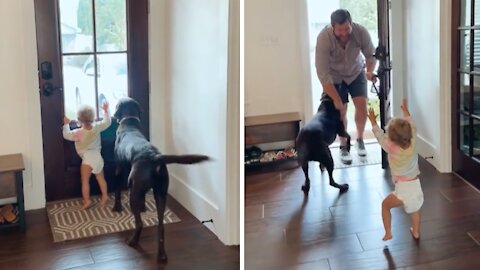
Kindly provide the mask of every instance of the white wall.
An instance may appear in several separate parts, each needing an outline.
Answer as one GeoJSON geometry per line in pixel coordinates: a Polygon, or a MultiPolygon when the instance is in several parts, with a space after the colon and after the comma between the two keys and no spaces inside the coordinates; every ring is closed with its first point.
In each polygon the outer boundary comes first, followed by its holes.
{"type": "Polygon", "coordinates": [[[0,125],[2,129],[0,137],[0,155],[16,153],[22,153],[25,165],[24,178],[24,185],[25,205],[27,210],[45,207],[45,197],[42,142],[40,107],[38,86],[36,40],[33,0],[27,1],[14,1],[0,0],[0,58],[2,62],[0,69],[0,80],[2,84],[0,88],[0,125]]]}
{"type": "MultiPolygon", "coordinates": [[[[238,169],[227,165],[231,162],[240,162],[233,152],[235,148],[226,148],[231,144],[235,144],[238,157],[238,138],[227,140],[227,127],[238,126],[239,116],[238,110],[227,108],[227,102],[239,101],[238,87],[227,83],[229,75],[235,77],[235,72],[229,68],[239,64],[238,60],[234,61],[235,53],[229,54],[229,1],[216,0],[193,1],[189,0],[172,0],[160,2],[151,1],[151,52],[152,56],[151,69],[152,104],[160,103],[162,108],[152,108],[151,124],[152,142],[161,146],[162,153],[175,154],[201,153],[211,156],[213,161],[197,165],[169,165],[171,179],[170,194],[200,220],[213,219],[214,224],[208,223],[204,224],[226,244],[239,244],[239,229],[231,228],[232,209],[239,208],[239,202],[231,201],[228,194],[235,190],[239,193],[239,172],[233,175],[231,172],[238,169]],[[155,78],[163,69],[165,76],[155,78]],[[229,55],[233,62],[229,64],[229,55]]],[[[239,12],[238,2],[235,9],[239,12]]]]}
{"type": "Polygon", "coordinates": [[[168,113],[166,109],[168,101],[165,97],[167,93],[167,80],[166,71],[167,61],[164,61],[167,57],[165,46],[167,16],[166,15],[166,1],[150,1],[149,28],[149,50],[150,94],[150,137],[152,142],[159,147],[162,152],[167,147],[166,142],[171,140],[171,134],[165,131],[166,121],[168,113]]]}
{"type": "Polygon", "coordinates": [[[391,2],[391,13],[390,17],[391,27],[391,42],[390,47],[392,71],[391,76],[392,81],[391,98],[392,112],[394,116],[401,116],[401,110],[399,105],[403,97],[406,96],[405,81],[405,73],[406,69],[404,61],[405,60],[405,45],[406,41],[405,37],[404,8],[404,2],[396,0],[391,2]]]}
{"type": "Polygon", "coordinates": [[[412,116],[417,125],[418,135],[418,150],[420,155],[424,157],[434,156],[429,160],[440,172],[447,172],[451,170],[450,121],[450,18],[450,2],[437,0],[421,1],[408,0],[403,3],[404,10],[405,52],[405,86],[407,99],[412,116]]]}
{"type": "Polygon", "coordinates": [[[308,31],[306,7],[305,1],[244,0],[245,14],[244,35],[245,65],[245,116],[290,112],[298,112],[304,115],[304,95],[310,87],[310,75],[308,57],[308,31]]]}

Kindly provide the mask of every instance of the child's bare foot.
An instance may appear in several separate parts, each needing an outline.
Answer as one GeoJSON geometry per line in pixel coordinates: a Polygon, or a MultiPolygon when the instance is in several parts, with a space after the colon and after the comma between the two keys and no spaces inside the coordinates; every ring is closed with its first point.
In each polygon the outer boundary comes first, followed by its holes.
{"type": "Polygon", "coordinates": [[[382,239],[384,241],[386,241],[392,239],[392,237],[391,233],[386,233],[382,239]]]}
{"type": "Polygon", "coordinates": [[[102,196],[101,200],[101,204],[102,208],[104,205],[105,207],[108,202],[108,198],[109,200],[108,196],[102,196]]]}
{"type": "Polygon", "coordinates": [[[92,201],[90,200],[86,201],[84,201],[83,206],[82,205],[81,210],[84,210],[89,208],[92,207],[92,201]]]}
{"type": "Polygon", "coordinates": [[[410,232],[412,236],[414,239],[415,240],[419,240],[420,238],[419,234],[418,232],[414,232],[412,227],[410,227],[410,232]]]}

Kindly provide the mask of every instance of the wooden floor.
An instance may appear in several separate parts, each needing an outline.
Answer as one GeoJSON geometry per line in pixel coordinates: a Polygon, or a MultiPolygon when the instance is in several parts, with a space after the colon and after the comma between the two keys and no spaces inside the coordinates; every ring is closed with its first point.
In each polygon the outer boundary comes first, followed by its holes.
{"type": "Polygon", "coordinates": [[[381,217],[381,201],[393,188],[388,172],[383,171],[379,165],[349,168],[334,171],[334,178],[341,183],[347,182],[350,186],[349,191],[340,195],[338,190],[329,186],[327,172],[321,175],[317,164],[310,166],[310,177],[312,184],[309,197],[305,198],[300,188],[305,178],[300,168],[267,173],[246,174],[245,190],[245,269],[436,269],[480,269],[480,193],[452,174],[440,174],[428,163],[422,159],[420,163],[422,185],[424,190],[425,202],[422,209],[421,239],[418,243],[413,240],[409,232],[409,217],[400,209],[392,210],[393,240],[386,242],[381,240],[384,233],[381,217]]]}
{"type": "Polygon", "coordinates": [[[168,265],[164,266],[156,263],[157,246],[156,242],[157,236],[156,227],[149,227],[144,229],[139,243],[139,247],[135,249],[126,245],[124,240],[130,235],[131,231],[112,234],[60,243],[54,243],[51,233],[45,209],[27,212],[27,233],[20,233],[17,229],[0,230],[0,269],[32,269],[37,270],[46,269],[50,270],[65,269],[95,269],[108,270],[133,269],[137,270],[144,269],[239,269],[239,246],[233,247],[224,246],[219,239],[173,199],[169,198],[167,204],[179,217],[183,222],[165,225],[166,249],[169,259],[168,265]]]}

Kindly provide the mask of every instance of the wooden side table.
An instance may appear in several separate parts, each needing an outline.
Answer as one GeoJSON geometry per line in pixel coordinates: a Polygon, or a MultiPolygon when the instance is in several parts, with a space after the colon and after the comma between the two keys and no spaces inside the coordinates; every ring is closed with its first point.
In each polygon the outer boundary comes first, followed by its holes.
{"type": "Polygon", "coordinates": [[[23,184],[23,174],[24,166],[22,154],[12,154],[10,155],[4,155],[0,156],[0,207],[7,204],[16,204],[18,211],[19,219],[16,223],[6,224],[0,224],[0,228],[19,227],[22,232],[24,232],[26,228],[24,199],[23,184]]]}

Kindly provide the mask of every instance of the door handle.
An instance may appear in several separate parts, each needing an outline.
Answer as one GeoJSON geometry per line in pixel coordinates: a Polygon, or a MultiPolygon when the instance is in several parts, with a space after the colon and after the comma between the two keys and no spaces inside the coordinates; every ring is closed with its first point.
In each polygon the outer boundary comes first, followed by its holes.
{"type": "Polygon", "coordinates": [[[42,91],[44,96],[50,96],[55,90],[59,91],[63,91],[64,90],[60,87],[55,88],[52,84],[47,82],[48,83],[44,83],[42,87],[42,91]]]}

